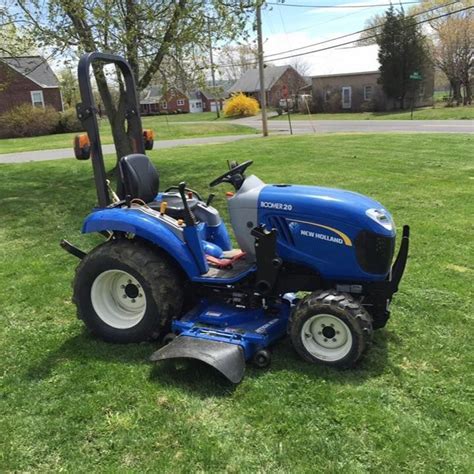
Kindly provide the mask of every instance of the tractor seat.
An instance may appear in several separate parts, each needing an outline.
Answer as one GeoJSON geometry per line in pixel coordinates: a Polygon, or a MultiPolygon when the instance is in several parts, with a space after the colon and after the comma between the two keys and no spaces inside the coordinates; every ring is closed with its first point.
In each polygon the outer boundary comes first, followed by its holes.
{"type": "MultiPolygon", "coordinates": [[[[120,178],[117,193],[120,199],[124,199],[126,195],[130,195],[132,199],[139,199],[146,203],[149,207],[155,210],[159,210],[161,202],[156,201],[155,199],[159,191],[159,172],[146,155],[140,154],[131,154],[120,159],[119,164],[120,178]]],[[[166,214],[176,219],[184,218],[184,207],[180,196],[175,193],[167,193],[163,196],[163,200],[168,203],[166,214]]],[[[196,198],[188,199],[188,204],[191,210],[195,208],[198,202],[196,198]]]]}

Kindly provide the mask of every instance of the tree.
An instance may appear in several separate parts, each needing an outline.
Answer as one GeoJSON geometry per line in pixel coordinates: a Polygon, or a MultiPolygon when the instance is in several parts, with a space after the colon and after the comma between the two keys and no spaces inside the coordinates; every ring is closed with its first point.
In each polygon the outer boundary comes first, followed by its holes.
{"type": "Polygon", "coordinates": [[[247,70],[257,68],[258,55],[257,46],[254,44],[241,44],[239,45],[226,45],[220,48],[218,55],[219,64],[218,69],[222,77],[226,80],[234,82],[238,80],[247,70]]]}
{"type": "Polygon", "coordinates": [[[461,8],[472,4],[472,0],[462,1],[455,4],[446,6],[444,0],[425,0],[413,11],[421,12],[438,7],[433,11],[422,14],[418,17],[426,20],[433,31],[432,54],[435,65],[445,74],[449,81],[452,94],[452,101],[459,105],[462,101],[465,105],[472,102],[472,88],[474,61],[474,14],[472,9],[458,12],[461,8]],[[435,18],[443,14],[448,14],[441,18],[435,18]],[[464,97],[462,97],[462,89],[464,89],[464,97]]]}
{"type": "MultiPolygon", "coordinates": [[[[55,46],[59,51],[80,53],[96,50],[121,54],[126,58],[132,69],[139,90],[146,88],[171,57],[178,61],[184,57],[191,61],[195,58],[201,61],[208,44],[208,18],[213,18],[211,33],[216,41],[233,39],[245,32],[250,3],[221,0],[164,0],[160,2],[153,0],[16,0],[21,12],[21,20],[29,24],[42,45],[55,46]]],[[[98,65],[93,68],[97,86],[111,125],[118,158],[132,152],[132,143],[130,139],[134,131],[125,128],[125,94],[121,93],[118,103],[114,102],[103,68],[98,65]]],[[[123,92],[122,82],[117,78],[118,87],[123,92]]]]}
{"type": "Polygon", "coordinates": [[[425,38],[414,19],[406,16],[403,11],[395,11],[392,5],[387,11],[381,33],[377,38],[379,49],[378,57],[380,65],[381,81],[384,92],[389,97],[398,101],[401,109],[405,108],[407,96],[414,94],[417,85],[416,81],[410,79],[411,74],[424,71],[429,61],[425,38]]]}
{"type": "Polygon", "coordinates": [[[380,14],[376,14],[365,22],[364,29],[370,31],[365,31],[360,34],[359,39],[357,43],[358,46],[366,46],[378,43],[376,35],[380,34],[382,31],[382,27],[385,20],[385,15],[380,14]]]}

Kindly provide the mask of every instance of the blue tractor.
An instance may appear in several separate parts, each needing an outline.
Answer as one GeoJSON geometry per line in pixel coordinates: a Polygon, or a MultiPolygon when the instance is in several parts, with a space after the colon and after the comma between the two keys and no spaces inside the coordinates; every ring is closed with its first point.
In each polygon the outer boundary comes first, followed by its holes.
{"type": "Polygon", "coordinates": [[[128,65],[121,57],[90,52],[80,59],[78,73],[82,103],[76,109],[88,135],[76,139],[76,156],[81,159],[91,156],[99,203],[85,219],[82,232],[103,234],[106,240],[87,254],[66,241],[62,241],[63,248],[81,259],[75,274],[73,297],[78,316],[92,333],[108,342],[129,343],[158,339],[164,343],[151,357],[152,361],[179,358],[197,359],[211,365],[236,384],[242,379],[247,360],[263,368],[270,363],[270,346],[288,334],[297,353],[308,362],[339,368],[353,367],[368,345],[374,329],[384,327],[389,317],[389,305],[402,277],[408,256],[409,228],[404,226],[400,249],[393,263],[396,231],[392,216],[378,201],[353,192],[322,187],[285,184],[267,184],[247,171],[253,161],[229,164],[229,169],[209,184],[213,187],[226,183],[234,190],[226,194],[233,234],[240,248],[234,250],[227,228],[212,203],[213,193],[205,200],[184,182],[163,191],[159,191],[159,173],[145,154],[145,149],[152,146],[152,135],[142,130],[133,77],[128,65]],[[134,153],[120,159],[117,191],[110,190],[106,176],[89,73],[93,61],[116,65],[122,72],[126,87],[126,112],[134,153]]]}

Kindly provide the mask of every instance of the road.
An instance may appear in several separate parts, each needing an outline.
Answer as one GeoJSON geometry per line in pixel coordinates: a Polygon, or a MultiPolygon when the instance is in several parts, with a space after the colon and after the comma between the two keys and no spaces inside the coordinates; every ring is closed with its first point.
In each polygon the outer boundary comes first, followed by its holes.
{"type": "MultiPolygon", "coordinates": [[[[316,133],[351,133],[355,132],[366,133],[389,132],[452,133],[474,133],[474,121],[470,120],[316,120],[312,121],[300,120],[296,120],[292,122],[293,134],[316,133]]],[[[268,120],[268,127],[270,132],[279,133],[289,133],[289,125],[287,120],[268,120]]],[[[253,127],[261,131],[261,120],[252,117],[233,121],[236,123],[253,127]]]]}
{"type": "MultiPolygon", "coordinates": [[[[292,124],[294,134],[329,133],[387,133],[400,132],[423,133],[474,133],[474,121],[470,120],[366,120],[319,120],[311,121],[294,120],[292,124]]],[[[72,148],[47,150],[5,154],[0,154],[0,163],[22,163],[32,161],[39,161],[69,158],[74,156],[72,148]]],[[[254,138],[258,135],[246,134],[248,135],[236,135],[156,141],[154,149],[162,149],[183,146],[224,143],[231,142],[243,139],[254,138]]],[[[270,134],[284,135],[289,133],[288,121],[271,120],[268,122],[270,134]]],[[[253,127],[261,131],[261,120],[257,117],[233,120],[232,122],[253,127]]],[[[113,145],[103,145],[103,154],[111,154],[115,152],[113,145]]]]}

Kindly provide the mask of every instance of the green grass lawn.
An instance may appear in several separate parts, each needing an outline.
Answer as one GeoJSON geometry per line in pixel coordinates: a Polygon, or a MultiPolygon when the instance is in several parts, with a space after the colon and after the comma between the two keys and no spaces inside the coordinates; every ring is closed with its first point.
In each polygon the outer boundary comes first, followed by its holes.
{"type": "MultiPolygon", "coordinates": [[[[394,112],[385,112],[335,113],[299,114],[291,114],[291,118],[295,120],[411,120],[411,111],[396,111],[394,112]]],[[[441,105],[436,108],[425,108],[415,109],[413,115],[413,120],[438,120],[457,119],[474,120],[474,106],[446,107],[441,105]]],[[[272,120],[288,120],[286,114],[282,114],[284,115],[272,117],[272,120]]]]}
{"type": "MultiPolygon", "coordinates": [[[[147,360],[157,344],[111,345],[92,338],[76,318],[71,300],[71,282],[77,261],[59,248],[60,238],[67,238],[87,250],[101,240],[98,236],[80,236],[81,223],[96,200],[90,163],[68,160],[0,166],[0,256],[1,346],[0,471],[137,472],[264,472],[279,473],[318,472],[474,472],[474,394],[472,337],[474,266],[472,193],[474,181],[473,138],[467,135],[402,134],[348,135],[258,138],[233,144],[168,149],[150,153],[161,173],[162,189],[183,179],[206,195],[207,183],[226,169],[226,159],[254,160],[252,171],[268,182],[291,182],[348,188],[377,198],[392,211],[399,229],[406,222],[412,226],[411,256],[401,288],[394,301],[388,327],[375,333],[373,346],[356,369],[342,372],[313,366],[299,359],[286,339],[275,346],[272,368],[263,371],[250,367],[241,385],[231,387],[210,369],[153,367],[147,360]]],[[[225,216],[225,186],[220,187],[215,203],[225,216]]]]}
{"type": "MultiPolygon", "coordinates": [[[[198,119],[194,120],[195,115],[207,115],[201,120],[210,120],[206,112],[202,114],[184,114],[164,116],[143,117],[143,128],[152,128],[155,132],[155,140],[162,140],[208,136],[230,135],[241,134],[256,134],[256,129],[242,125],[217,121],[214,123],[200,123],[198,119]],[[189,121],[194,123],[179,123],[184,121],[186,118],[193,119],[189,121]]],[[[72,143],[76,133],[66,133],[35,137],[4,139],[0,139],[0,154],[39,150],[42,150],[72,147],[72,143]]],[[[103,144],[108,144],[112,143],[112,136],[107,119],[101,121],[100,125],[101,133],[101,139],[103,144]]]]}

